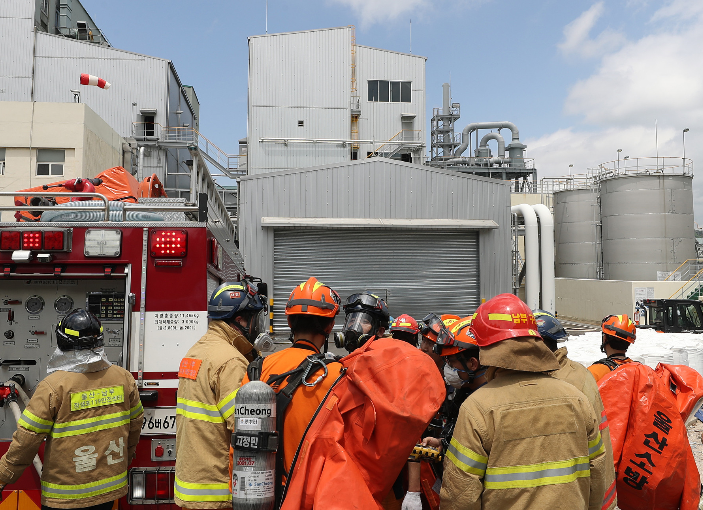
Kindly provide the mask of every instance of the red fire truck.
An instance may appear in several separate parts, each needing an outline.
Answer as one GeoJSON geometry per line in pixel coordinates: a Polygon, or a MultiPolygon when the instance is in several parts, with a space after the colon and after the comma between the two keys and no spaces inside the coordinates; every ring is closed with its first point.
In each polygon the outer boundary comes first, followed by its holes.
{"type": "MultiPolygon", "coordinates": [[[[96,200],[52,208],[43,203],[39,210],[52,210],[54,220],[32,222],[0,224],[0,384],[13,379],[30,397],[39,381],[46,376],[47,361],[56,348],[54,330],[59,320],[73,308],[84,307],[101,319],[105,335],[105,350],[111,362],[129,369],[137,381],[146,415],[135,462],[129,468],[129,496],[119,502],[120,507],[138,508],[142,505],[173,505],[177,373],[180,359],[207,330],[207,302],[210,293],[223,281],[240,280],[244,275],[242,260],[235,244],[231,220],[213,215],[212,198],[201,193],[198,206],[186,205],[184,199],[152,198],[129,204],[109,202],[96,193],[75,195],[96,200]]],[[[17,483],[3,491],[2,510],[34,510],[40,508],[40,486],[38,473],[30,466],[17,483]]],[[[6,406],[0,413],[0,455],[6,452],[17,423],[6,406]]],[[[51,199],[52,193],[34,193],[51,199]]],[[[19,210],[4,205],[0,210],[19,210]]]]}

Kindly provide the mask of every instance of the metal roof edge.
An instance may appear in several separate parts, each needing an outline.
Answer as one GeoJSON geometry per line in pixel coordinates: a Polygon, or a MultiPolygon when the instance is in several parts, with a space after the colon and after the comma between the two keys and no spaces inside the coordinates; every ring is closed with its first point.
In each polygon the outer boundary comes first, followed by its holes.
{"type": "Polygon", "coordinates": [[[423,229],[461,230],[466,229],[474,230],[479,229],[497,229],[500,225],[493,220],[485,220],[475,219],[471,220],[451,219],[409,219],[387,218],[324,218],[270,217],[261,217],[261,228],[314,229],[410,229],[414,230],[423,229]]]}
{"type": "Polygon", "coordinates": [[[418,170],[422,170],[432,172],[449,176],[482,181],[505,186],[511,186],[509,181],[501,181],[493,178],[447,170],[427,165],[414,164],[386,158],[377,157],[367,160],[353,161],[309,167],[280,170],[238,177],[242,182],[259,178],[267,178],[279,175],[287,175],[315,171],[330,170],[341,167],[372,164],[381,161],[382,163],[398,165],[418,170]]]}
{"type": "MultiPolygon", "coordinates": [[[[158,57],[142,54],[120,49],[113,46],[104,46],[86,41],[71,39],[60,35],[47,33],[48,32],[37,31],[37,36],[44,36],[56,38],[72,43],[86,44],[94,48],[96,47],[102,49],[120,52],[141,57],[153,59],[162,61],[166,62],[170,62],[170,60],[158,57]]],[[[42,57],[42,55],[37,55],[37,57],[42,57]]]]}
{"type": "Polygon", "coordinates": [[[394,50],[390,50],[368,46],[366,45],[356,44],[357,47],[361,47],[374,50],[392,53],[407,56],[420,58],[426,60],[429,58],[427,57],[410,53],[396,51],[394,50]]]}
{"type": "Polygon", "coordinates": [[[283,32],[264,34],[252,35],[247,37],[248,41],[255,38],[262,38],[276,36],[289,35],[307,33],[313,32],[328,31],[346,29],[350,29],[353,25],[349,25],[345,26],[333,27],[314,29],[294,31],[287,32],[283,32]]]}

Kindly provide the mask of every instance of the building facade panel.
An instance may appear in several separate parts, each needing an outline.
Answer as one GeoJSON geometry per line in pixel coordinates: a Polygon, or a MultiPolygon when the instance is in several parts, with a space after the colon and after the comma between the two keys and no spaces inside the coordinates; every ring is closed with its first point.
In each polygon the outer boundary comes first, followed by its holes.
{"type": "MultiPolygon", "coordinates": [[[[377,158],[368,161],[347,163],[333,166],[246,176],[242,178],[240,184],[240,215],[239,232],[240,244],[248,271],[273,283],[274,229],[261,227],[261,217],[328,218],[476,219],[494,220],[500,228],[479,231],[480,288],[481,298],[488,298],[511,289],[510,202],[509,187],[499,181],[377,158]]],[[[431,265],[433,249],[441,250],[443,246],[417,246],[417,254],[431,265]]],[[[411,236],[413,231],[399,231],[395,235],[411,236]]]]}
{"type": "Polygon", "coordinates": [[[167,73],[168,61],[152,57],[132,53],[92,43],[72,40],[50,34],[38,33],[35,72],[35,97],[37,101],[50,102],[70,102],[73,98],[72,89],[81,90],[81,102],[87,104],[114,129],[123,136],[131,135],[133,122],[140,120],[139,112],[143,109],[156,109],[155,122],[167,126],[167,73]],[[80,85],[79,79],[82,72],[105,78],[112,86],[107,91],[96,87],[80,85]]]}
{"type": "Polygon", "coordinates": [[[425,141],[425,57],[389,51],[357,45],[357,89],[360,97],[361,113],[359,120],[359,138],[365,140],[377,140],[375,146],[365,144],[360,147],[361,157],[366,156],[367,152],[378,150],[383,141],[393,139],[397,140],[410,138],[414,141],[425,141]],[[411,82],[411,93],[410,102],[369,101],[369,82],[371,81],[411,82]]]}
{"type": "Polygon", "coordinates": [[[30,10],[28,17],[23,11],[17,0],[0,3],[0,46],[3,50],[3,55],[0,59],[0,101],[31,101],[32,68],[33,34],[33,11],[30,10]],[[17,17],[8,17],[14,13],[17,17]]]}

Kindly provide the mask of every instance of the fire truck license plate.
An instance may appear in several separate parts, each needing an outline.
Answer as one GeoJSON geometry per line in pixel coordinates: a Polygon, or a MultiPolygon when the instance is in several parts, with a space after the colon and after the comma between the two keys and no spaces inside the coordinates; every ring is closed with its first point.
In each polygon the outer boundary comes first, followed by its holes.
{"type": "Polygon", "coordinates": [[[176,408],[144,408],[144,420],[141,433],[143,435],[166,434],[175,434],[176,430],[176,408]]]}

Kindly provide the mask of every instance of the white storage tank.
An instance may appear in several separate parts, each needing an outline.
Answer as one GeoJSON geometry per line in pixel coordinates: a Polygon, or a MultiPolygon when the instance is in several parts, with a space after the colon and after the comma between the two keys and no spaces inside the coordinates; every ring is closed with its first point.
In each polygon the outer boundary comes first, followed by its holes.
{"type": "Polygon", "coordinates": [[[554,193],[554,209],[556,249],[555,258],[555,277],[594,279],[598,278],[599,260],[601,256],[600,226],[600,214],[597,189],[593,188],[560,191],[554,193]]]}
{"type": "Polygon", "coordinates": [[[690,175],[641,174],[618,176],[601,180],[600,185],[602,232],[603,270],[605,279],[645,281],[657,280],[657,271],[674,271],[683,261],[696,257],[694,234],[692,179],[690,175]]]}

